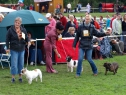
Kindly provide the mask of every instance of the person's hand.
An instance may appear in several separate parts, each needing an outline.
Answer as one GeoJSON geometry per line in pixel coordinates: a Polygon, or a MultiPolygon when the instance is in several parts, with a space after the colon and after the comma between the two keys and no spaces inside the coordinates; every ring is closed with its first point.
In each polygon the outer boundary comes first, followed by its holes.
{"type": "Polygon", "coordinates": [[[35,46],[35,42],[33,41],[31,41],[31,45],[35,46]]]}
{"type": "Polygon", "coordinates": [[[59,53],[57,54],[58,58],[61,58],[61,55],[59,53]]]}
{"type": "Polygon", "coordinates": [[[31,42],[29,41],[28,43],[28,47],[30,47],[31,46],[31,42]]]}
{"type": "Polygon", "coordinates": [[[7,54],[10,53],[10,49],[7,49],[6,52],[7,54]]]}

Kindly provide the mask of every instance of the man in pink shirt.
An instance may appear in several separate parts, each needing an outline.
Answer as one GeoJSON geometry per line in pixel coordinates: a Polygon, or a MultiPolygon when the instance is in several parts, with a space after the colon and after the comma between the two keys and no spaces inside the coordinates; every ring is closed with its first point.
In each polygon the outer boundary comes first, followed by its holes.
{"type": "Polygon", "coordinates": [[[45,27],[45,37],[47,34],[51,29],[56,27],[56,22],[54,18],[53,18],[49,12],[48,14],[47,12],[46,17],[49,21],[51,23],[45,27]]]}

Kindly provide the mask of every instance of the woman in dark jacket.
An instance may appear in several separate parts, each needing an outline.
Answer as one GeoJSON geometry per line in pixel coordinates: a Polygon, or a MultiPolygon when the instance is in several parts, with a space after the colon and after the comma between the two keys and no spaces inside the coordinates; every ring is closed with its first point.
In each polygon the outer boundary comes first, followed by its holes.
{"type": "Polygon", "coordinates": [[[93,45],[93,41],[92,43],[93,36],[102,37],[107,35],[105,34],[110,34],[109,32],[103,33],[99,32],[95,29],[94,25],[93,25],[89,22],[91,22],[91,17],[90,15],[86,15],[85,18],[85,20],[84,24],[80,25],[78,29],[78,31],[74,40],[73,46],[74,50],[76,46],[78,41],[79,41],[79,51],[78,64],[76,73],[76,77],[79,77],[81,73],[82,67],[82,63],[84,56],[85,52],[86,53],[86,57],[88,61],[89,62],[93,72],[93,75],[96,76],[98,72],[97,69],[96,65],[95,64],[92,59],[92,53],[93,45]]]}
{"type": "Polygon", "coordinates": [[[14,25],[9,28],[8,31],[7,35],[6,36],[6,42],[7,50],[5,51],[9,52],[10,50],[11,58],[11,68],[12,80],[11,80],[13,84],[15,81],[15,75],[18,74],[19,74],[19,82],[22,82],[22,78],[21,71],[23,69],[24,65],[24,58],[25,46],[27,42],[28,44],[28,38],[27,33],[25,29],[26,28],[21,27],[22,19],[19,17],[18,16],[15,20],[14,25]]]}
{"type": "Polygon", "coordinates": [[[68,32],[69,27],[74,27],[76,30],[76,26],[74,22],[74,16],[73,15],[69,15],[69,20],[71,21],[68,21],[66,25],[65,30],[63,33],[63,37],[65,33],[66,35],[67,30],[68,32]]]}

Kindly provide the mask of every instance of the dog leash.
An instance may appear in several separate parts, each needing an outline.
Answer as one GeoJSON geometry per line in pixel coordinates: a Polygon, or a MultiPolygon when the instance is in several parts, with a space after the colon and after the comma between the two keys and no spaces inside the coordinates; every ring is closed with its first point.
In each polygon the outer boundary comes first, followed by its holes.
{"type": "Polygon", "coordinates": [[[67,57],[67,53],[66,52],[63,44],[62,41],[60,41],[63,48],[63,50],[65,54],[66,58],[67,57]]]}
{"type": "Polygon", "coordinates": [[[28,49],[27,58],[27,62],[26,69],[28,67],[28,63],[29,55],[29,46],[26,48],[28,49]]]}

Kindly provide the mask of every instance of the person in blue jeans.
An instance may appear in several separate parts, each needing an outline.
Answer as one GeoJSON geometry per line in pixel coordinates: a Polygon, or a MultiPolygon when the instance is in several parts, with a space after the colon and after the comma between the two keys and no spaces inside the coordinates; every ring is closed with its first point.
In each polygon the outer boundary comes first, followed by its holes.
{"type": "Polygon", "coordinates": [[[23,69],[24,65],[24,58],[25,46],[27,42],[29,46],[30,44],[31,43],[27,41],[29,41],[26,30],[25,28],[21,26],[22,20],[22,18],[18,17],[16,17],[14,23],[15,24],[11,26],[8,30],[6,37],[6,45],[7,49],[6,52],[10,52],[11,56],[11,70],[10,70],[12,77],[11,82],[14,83],[15,83],[15,75],[18,74],[19,74],[19,82],[22,82],[22,77],[21,70],[23,69]]]}
{"type": "Polygon", "coordinates": [[[79,77],[81,75],[82,67],[82,63],[85,53],[86,55],[86,57],[88,61],[90,64],[91,68],[93,72],[94,77],[95,76],[99,73],[98,72],[97,68],[93,60],[92,59],[93,41],[92,43],[93,36],[100,37],[102,37],[110,34],[110,32],[102,33],[103,32],[98,32],[94,26],[95,25],[93,25],[89,22],[91,22],[91,15],[86,15],[85,17],[85,21],[84,23],[80,25],[75,38],[73,44],[73,49],[75,49],[78,42],[79,40],[79,51],[78,64],[76,72],[76,77],[79,77]]]}
{"type": "MultiPolygon", "coordinates": [[[[32,36],[31,32],[28,32],[28,37],[31,41],[31,46],[29,48],[29,57],[30,65],[33,65],[35,61],[36,50],[35,47],[35,43],[36,42],[32,41],[31,35],[32,36]]],[[[45,64],[42,59],[42,53],[41,49],[37,49],[37,60],[40,64],[44,65],[45,64]]]]}

